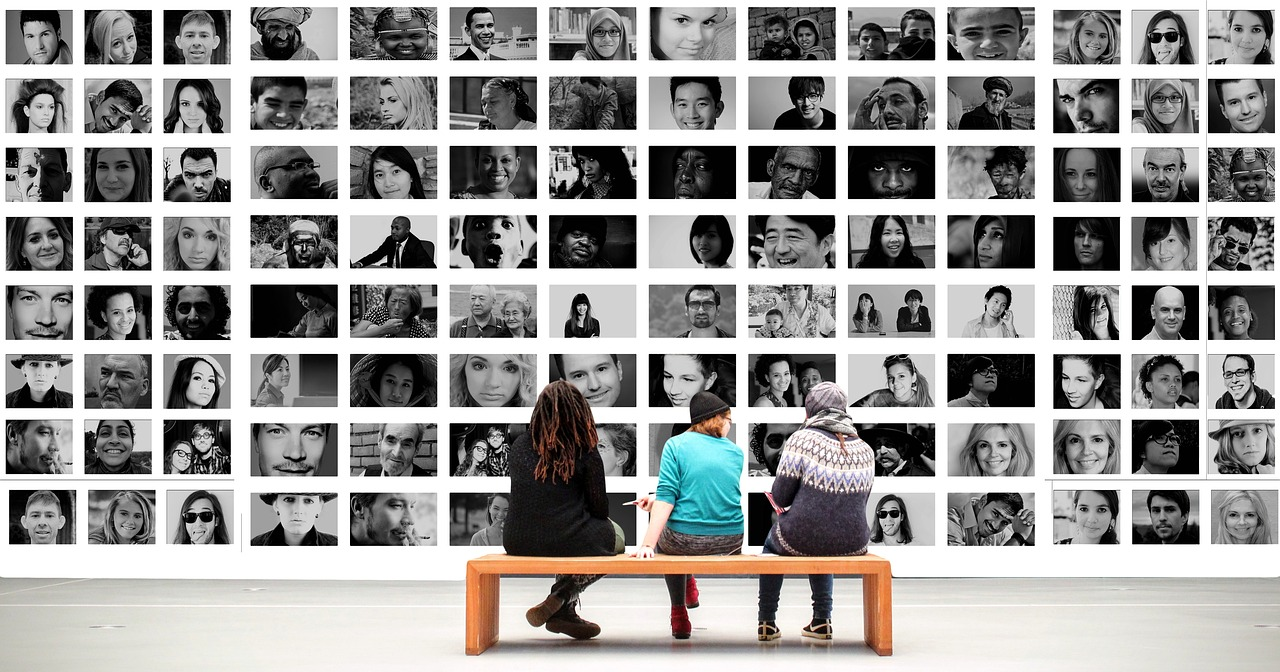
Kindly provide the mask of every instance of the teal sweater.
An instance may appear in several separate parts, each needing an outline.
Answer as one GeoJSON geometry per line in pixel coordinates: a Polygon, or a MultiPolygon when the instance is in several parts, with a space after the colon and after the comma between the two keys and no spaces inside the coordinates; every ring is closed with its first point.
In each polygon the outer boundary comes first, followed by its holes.
{"type": "Polygon", "coordinates": [[[686,432],[670,438],[663,447],[655,499],[675,506],[666,524],[672,531],[694,535],[723,535],[742,534],[744,529],[742,506],[741,479],[745,463],[743,450],[728,438],[717,438],[695,432],[686,432]]]}

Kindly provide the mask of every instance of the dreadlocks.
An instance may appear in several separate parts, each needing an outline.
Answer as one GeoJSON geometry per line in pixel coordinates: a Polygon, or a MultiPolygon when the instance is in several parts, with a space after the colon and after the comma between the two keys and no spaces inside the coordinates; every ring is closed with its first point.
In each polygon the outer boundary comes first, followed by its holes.
{"type": "Polygon", "coordinates": [[[531,443],[539,458],[533,474],[540,482],[550,479],[552,483],[561,480],[567,483],[574,474],[576,461],[579,453],[594,449],[598,442],[596,428],[591,411],[585,398],[577,388],[567,381],[555,381],[546,386],[536,400],[530,423],[531,443]]]}

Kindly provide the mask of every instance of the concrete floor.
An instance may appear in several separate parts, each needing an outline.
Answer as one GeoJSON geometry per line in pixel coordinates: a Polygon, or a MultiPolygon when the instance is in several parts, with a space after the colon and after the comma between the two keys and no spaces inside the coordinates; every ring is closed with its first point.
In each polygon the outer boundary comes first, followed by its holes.
{"type": "Polygon", "coordinates": [[[837,579],[834,642],[820,645],[798,637],[809,616],[807,581],[788,579],[778,620],[785,636],[774,646],[755,642],[755,581],[734,578],[700,580],[702,606],[692,612],[693,638],[680,643],[669,636],[665,590],[657,577],[619,577],[598,583],[584,597],[583,614],[603,627],[600,639],[581,643],[526,625],[522,612],[544,596],[550,580],[516,578],[503,580],[502,641],[479,658],[463,655],[464,586],[455,582],[337,582],[0,579],[0,671],[17,672],[268,670],[542,670],[646,664],[662,670],[761,669],[802,664],[806,670],[849,669],[850,662],[880,670],[1187,670],[1274,671],[1280,658],[1280,579],[1007,579],[900,579],[895,582],[895,654],[881,659],[862,644],[859,580],[837,579]]]}

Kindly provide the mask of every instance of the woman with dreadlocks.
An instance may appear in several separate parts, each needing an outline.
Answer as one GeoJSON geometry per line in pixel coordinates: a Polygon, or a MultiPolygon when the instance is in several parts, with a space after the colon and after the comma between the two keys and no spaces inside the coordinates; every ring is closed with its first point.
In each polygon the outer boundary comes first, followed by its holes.
{"type": "MultiPolygon", "coordinates": [[[[571,557],[621,554],[624,550],[623,530],[609,519],[604,466],[597,448],[599,438],[586,398],[568,381],[555,381],[544,387],[534,406],[528,432],[516,439],[509,458],[511,506],[502,543],[510,555],[571,557]]],[[[599,626],[581,618],[576,611],[579,594],[604,575],[557,575],[548,597],[525,613],[530,625],[584,640],[600,634],[599,626]]]]}

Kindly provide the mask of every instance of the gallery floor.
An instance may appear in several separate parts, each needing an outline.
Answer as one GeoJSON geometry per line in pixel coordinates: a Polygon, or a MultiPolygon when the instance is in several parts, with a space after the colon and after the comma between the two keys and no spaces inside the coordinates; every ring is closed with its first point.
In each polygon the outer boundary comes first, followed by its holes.
{"type": "Polygon", "coordinates": [[[700,580],[702,606],[690,613],[696,630],[689,641],[670,639],[665,592],[659,578],[618,578],[601,581],[584,596],[583,614],[601,625],[603,633],[597,641],[577,642],[526,625],[522,612],[545,595],[548,579],[504,579],[501,642],[479,658],[463,654],[464,586],[457,582],[337,582],[0,579],[0,671],[109,671],[466,670],[620,669],[633,663],[663,670],[855,669],[898,670],[1232,670],[1274,670],[1280,655],[1280,579],[1018,579],[1014,580],[900,579],[895,582],[895,654],[882,659],[862,645],[858,579],[836,580],[835,642],[819,645],[798,635],[809,615],[807,581],[787,580],[779,622],[784,634],[778,643],[764,646],[754,641],[756,582],[738,578],[700,580]]]}

